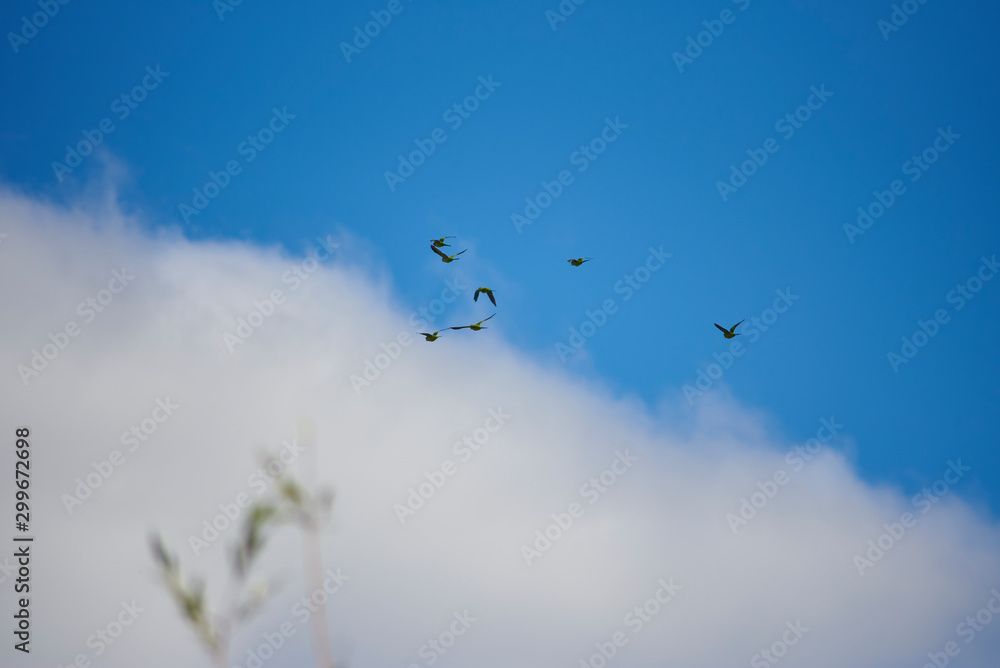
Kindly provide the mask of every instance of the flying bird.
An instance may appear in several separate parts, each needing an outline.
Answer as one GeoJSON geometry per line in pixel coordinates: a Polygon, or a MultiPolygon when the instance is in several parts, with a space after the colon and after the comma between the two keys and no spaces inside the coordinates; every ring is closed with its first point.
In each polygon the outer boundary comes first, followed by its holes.
{"type": "Polygon", "coordinates": [[[577,259],[571,259],[567,260],[572,266],[576,267],[581,266],[584,262],[594,259],[592,258],[579,258],[577,259]]]}
{"type": "Polygon", "coordinates": [[[741,334],[735,333],[735,329],[745,320],[742,320],[728,330],[716,323],[715,324],[716,327],[723,332],[725,338],[728,339],[734,338],[736,336],[741,334]]]}
{"type": "Polygon", "coordinates": [[[496,302],[493,290],[487,287],[480,287],[475,291],[474,296],[474,301],[478,301],[478,297],[480,293],[485,293],[493,304],[496,307],[496,302]]]}
{"type": "Polygon", "coordinates": [[[426,341],[432,342],[440,338],[438,335],[440,330],[433,333],[427,333],[421,332],[420,334],[424,336],[426,341]]]}
{"type": "Polygon", "coordinates": [[[433,244],[434,247],[438,248],[446,246],[450,246],[451,244],[445,243],[445,239],[452,238],[457,238],[454,236],[446,236],[439,239],[432,239],[430,240],[433,244]]]}
{"type": "Polygon", "coordinates": [[[450,256],[441,251],[436,247],[432,245],[430,248],[437,254],[442,257],[442,262],[448,263],[452,262],[456,260],[458,255],[460,255],[468,250],[466,249],[455,254],[450,256]]]}
{"type": "Polygon", "coordinates": [[[472,325],[455,327],[449,327],[453,330],[458,330],[468,328],[474,331],[478,331],[482,329],[486,329],[487,327],[482,326],[482,323],[490,319],[495,316],[495,312],[494,314],[485,319],[480,321],[477,323],[472,325]]]}

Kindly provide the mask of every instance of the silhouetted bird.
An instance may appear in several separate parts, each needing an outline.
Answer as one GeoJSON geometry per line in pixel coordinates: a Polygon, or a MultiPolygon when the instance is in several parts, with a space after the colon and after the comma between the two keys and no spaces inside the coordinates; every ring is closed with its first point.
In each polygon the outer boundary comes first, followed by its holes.
{"type": "Polygon", "coordinates": [[[449,327],[453,330],[458,330],[468,328],[474,331],[478,331],[482,329],[486,329],[487,327],[482,326],[482,323],[490,319],[496,315],[494,314],[487,318],[478,322],[478,323],[472,325],[455,327],[449,327]]]}
{"type": "Polygon", "coordinates": [[[742,320],[728,330],[716,323],[714,324],[718,329],[722,331],[726,339],[730,339],[741,334],[735,333],[735,329],[745,320],[742,320]]]}
{"type": "Polygon", "coordinates": [[[485,287],[480,287],[475,291],[474,296],[474,301],[478,301],[478,297],[480,293],[485,293],[493,304],[496,307],[496,301],[494,296],[494,292],[492,289],[485,287]]]}
{"type": "Polygon", "coordinates": [[[450,256],[441,251],[436,247],[432,245],[430,248],[437,254],[442,257],[442,262],[448,263],[452,262],[456,260],[458,255],[460,255],[468,250],[466,249],[455,254],[450,256]]]}

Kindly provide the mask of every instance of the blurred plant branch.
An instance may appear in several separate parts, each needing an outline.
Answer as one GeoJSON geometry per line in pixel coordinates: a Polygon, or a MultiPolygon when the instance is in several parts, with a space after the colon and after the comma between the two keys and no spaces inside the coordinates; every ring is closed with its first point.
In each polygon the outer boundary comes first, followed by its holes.
{"type": "MultiPolygon", "coordinates": [[[[262,581],[251,584],[249,578],[254,565],[266,546],[271,530],[284,525],[298,525],[304,532],[305,579],[309,582],[322,582],[322,559],[319,537],[320,529],[329,520],[334,495],[328,490],[310,491],[290,476],[285,467],[265,495],[251,504],[244,515],[239,538],[231,553],[231,573],[228,584],[232,594],[220,613],[213,614],[207,605],[205,583],[198,578],[186,579],[177,556],[170,552],[159,534],[150,538],[153,556],[167,589],[178,605],[182,615],[191,625],[210,653],[215,664],[222,667],[228,666],[230,643],[236,627],[254,616],[267,601],[269,590],[267,583],[262,581]]],[[[310,627],[318,667],[335,668],[325,612],[310,627]]],[[[268,454],[263,463],[265,468],[278,458],[268,454]]]]}

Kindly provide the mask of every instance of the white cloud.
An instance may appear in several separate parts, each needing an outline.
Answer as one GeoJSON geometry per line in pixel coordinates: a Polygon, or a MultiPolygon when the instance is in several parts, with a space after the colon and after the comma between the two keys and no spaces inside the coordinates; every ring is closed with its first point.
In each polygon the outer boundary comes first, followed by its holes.
{"type": "MultiPolygon", "coordinates": [[[[191,572],[206,574],[216,598],[230,532],[196,558],[186,540],[241,492],[250,491],[256,449],[294,438],[302,415],[315,420],[319,447],[294,464],[332,485],[338,496],[324,548],[326,565],[351,576],[328,605],[337,653],[360,667],[427,665],[418,650],[466,610],[476,619],[435,666],[579,666],[620,630],[628,640],[608,666],[748,665],[799,620],[807,630],[779,662],[789,666],[922,666],[951,639],[959,643],[962,666],[994,666],[1000,635],[989,624],[967,644],[955,626],[985,606],[1000,582],[998,528],[960,501],[961,481],[925,514],[898,492],[864,484],[835,448],[825,446],[798,472],[784,458],[791,445],[770,437],[759,416],[718,393],[699,400],[696,414],[684,416],[680,392],[655,410],[576,382],[564,369],[542,368],[504,343],[501,327],[427,343],[417,336],[359,397],[348,379],[406,329],[409,310],[390,303],[386,289],[334,256],[293,292],[281,275],[302,258],[237,242],[189,242],[176,233],[147,234],[109,205],[68,210],[6,191],[0,197],[0,277],[2,434],[27,423],[32,429],[34,649],[23,665],[68,665],[79,652],[105,666],[209,665],[156,578],[145,539],[160,529],[191,572]],[[917,513],[917,523],[861,577],[852,559],[906,512],[917,513]],[[458,469],[403,526],[393,508],[448,460],[458,469]],[[528,567],[520,549],[575,502],[583,509],[570,528],[528,567]],[[117,448],[125,461],[70,515],[61,499],[117,448]],[[276,288],[287,298],[230,354],[222,337],[276,288]],[[145,611],[100,658],[86,640],[134,599],[145,611]],[[790,478],[734,536],[725,517],[782,469],[790,478]],[[81,328],[27,386],[16,371],[72,320],[81,328]],[[136,276],[88,323],[76,308],[124,268],[136,276]],[[132,452],[120,436],[153,415],[159,398],[179,406],[132,452]],[[656,595],[661,579],[681,588],[637,633],[631,610],[656,595]],[[452,445],[488,426],[491,408],[511,416],[468,457],[452,445]],[[609,468],[626,448],[635,459],[600,495],[580,487],[609,468]]],[[[279,532],[261,569],[289,584],[234,645],[231,665],[245,665],[246,651],[286,620],[297,629],[265,666],[307,665],[311,651],[307,633],[291,609],[304,592],[298,534],[279,532]]],[[[14,497],[7,474],[1,498],[14,497]]]]}

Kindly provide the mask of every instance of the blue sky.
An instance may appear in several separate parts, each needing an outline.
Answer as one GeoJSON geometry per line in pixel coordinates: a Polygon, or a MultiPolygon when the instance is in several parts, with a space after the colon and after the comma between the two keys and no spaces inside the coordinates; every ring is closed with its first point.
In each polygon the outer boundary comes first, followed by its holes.
{"type": "MultiPolygon", "coordinates": [[[[296,3],[278,6],[247,0],[220,18],[210,1],[163,4],[71,2],[16,50],[5,40],[0,179],[33,195],[69,203],[105,168],[94,155],[59,183],[51,165],[106,117],[116,126],[100,145],[126,167],[121,203],[163,226],[181,226],[190,238],[237,238],[301,251],[317,235],[343,230],[364,241],[366,260],[392,276],[394,297],[408,309],[426,303],[456,271],[497,288],[499,307],[490,329],[545,365],[563,367],[555,347],[608,297],[620,307],[565,365],[569,373],[650,402],[687,406],[681,390],[728,345],[713,326],[761,315],[781,288],[800,297],[721,379],[737,399],[771,416],[775,430],[798,442],[815,434],[820,419],[834,415],[856,442],[855,460],[862,476],[916,492],[958,458],[973,468],[960,493],[974,503],[1000,512],[1000,461],[996,432],[1000,360],[995,343],[1000,282],[988,282],[959,312],[947,295],[1000,249],[995,217],[998,147],[995,27],[1000,9],[987,5],[957,7],[930,0],[885,40],[877,24],[893,12],[891,3],[797,1],[787,6],[760,2],[614,3],[589,0],[553,30],[544,14],[558,3],[515,1],[489,6],[401,0],[402,11],[348,63],[339,47],[387,3],[296,3]],[[850,243],[842,227],[898,178],[907,190],[868,231],[850,243]],[[951,318],[909,363],[894,371],[886,357],[940,308],[951,318]],[[178,207],[232,159],[242,170],[188,225],[178,207]],[[390,192],[384,174],[439,127],[448,137],[406,181],[390,192]],[[564,169],[574,182],[521,234],[510,219],[564,169]],[[770,137],[780,148],[725,202],[715,186],[770,137]],[[680,73],[672,56],[728,8],[735,19],[680,73]],[[614,287],[660,246],[673,255],[628,302],[614,287]],[[915,183],[903,173],[903,164],[933,144],[940,127],[960,136],[915,183]],[[251,163],[237,147],[285,107],[295,117],[251,163]],[[583,173],[571,155],[600,134],[609,117],[628,126],[583,173]],[[111,105],[157,66],[169,74],[122,120],[111,105]],[[500,84],[457,129],[442,118],[446,110],[474,93],[482,76],[500,84]],[[788,138],[774,126],[822,86],[834,94],[788,138]],[[444,266],[428,250],[427,238],[458,234],[456,249],[470,248],[457,264],[444,266]],[[577,255],[597,258],[578,269],[564,261],[577,255]]],[[[0,19],[5,32],[17,30],[35,2],[7,2],[0,19]]],[[[441,317],[443,326],[491,314],[481,303],[457,306],[441,317]]]]}
{"type": "MultiPolygon", "coordinates": [[[[600,665],[596,651],[665,580],[683,587],[657,618],[658,629],[622,646],[616,666],[759,664],[792,623],[813,629],[788,654],[788,666],[922,666],[960,637],[963,666],[995,666],[999,640],[994,623],[971,645],[961,625],[1000,606],[1000,457],[997,440],[1000,237],[996,227],[997,8],[931,0],[653,3],[556,0],[448,4],[424,0],[287,4],[209,0],[155,4],[16,1],[1,9],[0,86],[0,313],[0,433],[28,424],[32,433],[32,514],[43,549],[34,556],[35,664],[68,665],[79,652],[108,666],[208,664],[156,575],[146,538],[156,531],[194,577],[205,577],[212,611],[224,613],[228,557],[247,492],[266,504],[278,488],[253,489],[254,454],[301,439],[291,474],[336,492],[331,522],[319,541],[323,566],[351,575],[326,608],[338,666],[429,665],[419,649],[464,610],[480,619],[439,665],[600,665]],[[446,331],[440,341],[405,343],[372,384],[357,392],[351,381],[399,335],[480,321],[495,313],[484,332],[446,331]],[[149,610],[101,659],[86,638],[112,623],[125,601],[149,610]],[[322,238],[341,244],[299,290],[281,279],[322,238]],[[287,296],[237,348],[223,338],[275,287],[287,296]],[[409,313],[434,304],[450,284],[460,293],[432,323],[407,323],[409,313]],[[785,453],[815,436],[828,444],[809,467],[799,467],[785,453]],[[449,235],[460,260],[446,265],[429,250],[429,239],[449,235]],[[76,305],[96,295],[108,307],[88,320],[76,305]],[[136,428],[149,437],[134,451],[118,436],[136,428]],[[470,297],[481,285],[495,288],[498,306],[470,297]],[[202,554],[192,540],[215,528],[218,540],[202,554]],[[714,326],[739,323],[740,336],[728,342],[714,326]],[[112,270],[135,276],[116,291],[112,270]],[[160,420],[161,401],[177,408],[160,420]]],[[[228,640],[232,666],[285,621],[297,624],[275,665],[306,665],[313,649],[291,605],[317,590],[290,528],[276,530],[253,574],[278,585],[260,614],[228,640]]],[[[0,584],[9,576],[11,553],[0,550],[0,584]]]]}

